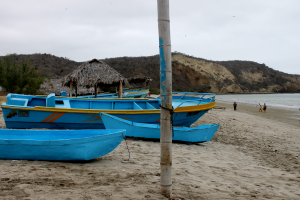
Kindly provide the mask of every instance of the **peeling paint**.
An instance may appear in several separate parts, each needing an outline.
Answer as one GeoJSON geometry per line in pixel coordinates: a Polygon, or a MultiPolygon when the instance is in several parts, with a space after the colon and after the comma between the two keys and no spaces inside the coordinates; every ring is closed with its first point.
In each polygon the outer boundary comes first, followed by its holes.
{"type": "Polygon", "coordinates": [[[165,105],[166,103],[166,97],[165,99],[166,93],[166,83],[165,85],[166,77],[166,64],[164,54],[163,40],[160,36],[159,41],[160,58],[160,69],[161,67],[160,74],[160,85],[162,93],[161,96],[162,105],[165,105]]]}

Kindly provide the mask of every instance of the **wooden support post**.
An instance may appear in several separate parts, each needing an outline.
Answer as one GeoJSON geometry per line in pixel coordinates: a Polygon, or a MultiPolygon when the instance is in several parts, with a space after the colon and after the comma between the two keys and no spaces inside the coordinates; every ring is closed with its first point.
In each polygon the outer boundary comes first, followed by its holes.
{"type": "Polygon", "coordinates": [[[77,83],[75,86],[75,97],[77,97],[77,83]]]}
{"type": "Polygon", "coordinates": [[[157,0],[158,14],[159,45],[160,57],[160,85],[161,107],[162,105],[161,114],[161,135],[160,139],[161,149],[161,158],[160,162],[161,174],[161,193],[165,196],[169,198],[172,196],[172,124],[171,120],[172,114],[171,115],[172,105],[172,76],[171,53],[170,26],[169,11],[169,0],[157,0]]]}
{"type": "Polygon", "coordinates": [[[118,94],[119,98],[122,98],[122,81],[120,81],[119,84],[119,89],[118,94]]]}
{"type": "Polygon", "coordinates": [[[95,94],[95,98],[97,98],[97,85],[95,85],[94,88],[95,94]]]}
{"type": "Polygon", "coordinates": [[[70,97],[72,97],[72,81],[71,79],[70,86],[70,97]]]}

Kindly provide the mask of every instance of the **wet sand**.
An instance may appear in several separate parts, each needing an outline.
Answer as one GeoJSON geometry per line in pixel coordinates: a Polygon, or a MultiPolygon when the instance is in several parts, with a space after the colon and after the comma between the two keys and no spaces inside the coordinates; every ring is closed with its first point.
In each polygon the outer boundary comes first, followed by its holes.
{"type": "MultiPolygon", "coordinates": [[[[299,162],[300,152],[300,140],[299,121],[290,116],[297,116],[297,112],[293,112],[286,110],[268,108],[266,113],[259,113],[255,106],[247,105],[238,105],[237,111],[233,111],[232,104],[217,103],[218,106],[225,106],[227,109],[212,109],[193,125],[215,123],[220,124],[220,128],[210,142],[195,145],[179,144],[173,144],[173,164],[172,168],[173,188],[173,195],[187,199],[300,199],[300,166],[299,162]]],[[[168,199],[160,194],[160,143],[156,142],[128,139],[127,143],[130,151],[130,162],[124,161],[129,157],[125,141],[112,152],[107,155],[88,162],[59,162],[12,160],[0,160],[0,199],[114,199],[168,199]]],[[[1,128],[5,128],[1,111],[0,124],[1,128]]]]}
{"type": "MultiPolygon", "coordinates": [[[[240,104],[237,105],[237,109],[236,112],[248,113],[249,114],[259,116],[267,119],[271,119],[277,121],[297,126],[300,126],[300,110],[296,109],[286,109],[278,107],[271,106],[267,106],[266,112],[259,112],[259,107],[254,105],[240,103],[240,104]]],[[[228,109],[232,109],[233,111],[233,105],[228,103],[222,102],[217,102],[216,105],[218,106],[225,107],[228,109]]]]}

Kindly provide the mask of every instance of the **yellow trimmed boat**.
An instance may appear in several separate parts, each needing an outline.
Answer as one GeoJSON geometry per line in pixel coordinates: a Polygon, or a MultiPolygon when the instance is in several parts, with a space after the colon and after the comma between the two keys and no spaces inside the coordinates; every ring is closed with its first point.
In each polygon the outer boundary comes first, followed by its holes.
{"type": "MultiPolygon", "coordinates": [[[[103,129],[104,127],[102,120],[99,114],[101,112],[113,115],[120,118],[135,122],[143,123],[156,124],[160,124],[160,98],[154,99],[123,99],[81,98],[57,97],[53,94],[46,96],[23,95],[17,94],[7,94],[7,103],[2,104],[3,115],[7,128],[38,128],[61,129],[103,129]]],[[[184,92],[182,93],[173,93],[173,126],[189,126],[199,119],[203,115],[215,106],[215,94],[192,93],[184,92]]]]}

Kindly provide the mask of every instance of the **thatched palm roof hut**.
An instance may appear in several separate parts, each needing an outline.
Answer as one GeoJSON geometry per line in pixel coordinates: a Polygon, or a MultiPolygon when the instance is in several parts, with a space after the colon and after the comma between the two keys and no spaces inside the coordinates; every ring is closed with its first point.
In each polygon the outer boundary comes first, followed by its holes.
{"type": "MultiPolygon", "coordinates": [[[[59,77],[54,77],[48,80],[48,79],[45,80],[43,84],[41,84],[41,86],[38,93],[45,94],[55,93],[56,96],[59,96],[61,92],[61,91],[65,91],[69,94],[71,92],[69,87],[63,86],[62,85],[63,78],[58,76],[59,77]]],[[[77,90],[77,94],[80,95],[85,95],[94,94],[94,88],[88,88],[88,89],[84,87],[78,87],[77,90]]],[[[74,95],[74,92],[73,93],[74,95]]]]}
{"type": "Polygon", "coordinates": [[[63,86],[67,86],[71,88],[71,90],[74,85],[75,87],[75,91],[78,86],[83,86],[88,88],[90,87],[94,87],[95,89],[95,98],[97,94],[97,87],[106,86],[106,85],[115,86],[119,86],[119,95],[123,94],[122,93],[122,85],[128,84],[128,82],[126,78],[125,78],[119,73],[104,62],[100,60],[94,59],[93,60],[86,62],[81,65],[71,73],[64,77],[63,82],[63,86]]]}

